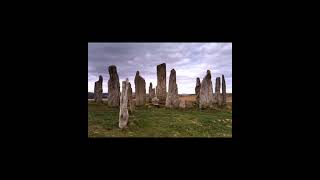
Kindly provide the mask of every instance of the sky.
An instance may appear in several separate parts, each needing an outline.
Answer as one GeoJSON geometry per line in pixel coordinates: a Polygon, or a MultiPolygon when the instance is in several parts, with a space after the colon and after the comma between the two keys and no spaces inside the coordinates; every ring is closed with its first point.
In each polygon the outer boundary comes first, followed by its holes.
{"type": "Polygon", "coordinates": [[[99,75],[103,75],[103,91],[104,93],[108,92],[108,78],[109,80],[108,66],[112,65],[116,65],[120,81],[120,86],[122,86],[122,81],[128,78],[131,84],[133,92],[135,92],[134,78],[137,70],[139,71],[141,76],[146,80],[146,94],[148,92],[150,81],[154,89],[157,84],[157,64],[166,63],[167,89],[168,91],[170,73],[171,69],[175,68],[178,90],[179,94],[195,94],[196,78],[199,77],[201,82],[206,74],[207,70],[211,71],[213,90],[214,90],[216,77],[220,77],[224,74],[226,82],[227,93],[232,93],[232,43],[88,43],[88,92],[94,92],[94,82],[99,80],[99,75]]]}

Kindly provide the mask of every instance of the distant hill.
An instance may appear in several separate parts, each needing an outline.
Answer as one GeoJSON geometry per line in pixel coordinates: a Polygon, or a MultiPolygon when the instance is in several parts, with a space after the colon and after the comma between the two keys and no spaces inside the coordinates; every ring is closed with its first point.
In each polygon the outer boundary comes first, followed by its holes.
{"type": "MultiPolygon", "coordinates": [[[[88,99],[94,99],[94,93],[92,92],[88,92],[88,99]]],[[[103,98],[107,98],[108,97],[108,93],[103,93],[103,98]]]]}

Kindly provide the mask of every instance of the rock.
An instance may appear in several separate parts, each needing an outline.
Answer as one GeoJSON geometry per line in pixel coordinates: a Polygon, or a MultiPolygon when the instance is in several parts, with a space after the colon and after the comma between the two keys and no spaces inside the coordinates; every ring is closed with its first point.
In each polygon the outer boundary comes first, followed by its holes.
{"type": "Polygon", "coordinates": [[[213,107],[214,98],[213,95],[212,83],[211,78],[211,74],[210,70],[207,70],[207,74],[206,75],[203,79],[201,83],[200,92],[200,97],[199,106],[200,108],[204,108],[213,107]]]}
{"type": "Polygon", "coordinates": [[[128,95],[129,83],[127,78],[126,81],[122,81],[122,91],[120,100],[120,104],[119,121],[119,128],[123,129],[124,128],[127,126],[129,117],[128,108],[128,95]]]}
{"type": "Polygon", "coordinates": [[[135,108],[134,105],[133,101],[132,92],[131,84],[129,81],[128,86],[128,105],[129,113],[132,114],[133,113],[135,108]]]}
{"type": "Polygon", "coordinates": [[[196,80],[195,95],[196,93],[196,104],[199,104],[200,98],[200,89],[201,85],[199,76],[196,80]]]}
{"type": "Polygon", "coordinates": [[[148,102],[151,103],[153,97],[154,99],[155,96],[155,88],[152,88],[152,84],[150,81],[149,89],[149,93],[148,102]]]}
{"type": "Polygon", "coordinates": [[[179,100],[177,84],[176,83],[176,72],[173,68],[170,73],[169,83],[169,87],[166,99],[166,103],[165,106],[169,108],[178,108],[179,106],[180,100],[179,100]]]}
{"type": "Polygon", "coordinates": [[[108,105],[112,107],[119,107],[120,103],[120,87],[119,78],[117,72],[116,66],[112,65],[108,68],[110,79],[108,81],[108,105]]]}
{"type": "Polygon", "coordinates": [[[227,96],[226,91],[226,84],[225,79],[223,74],[222,76],[222,105],[226,105],[227,96]]]}
{"type": "Polygon", "coordinates": [[[102,86],[103,82],[103,78],[100,74],[99,79],[99,80],[95,82],[94,93],[94,98],[95,102],[100,103],[102,102],[103,96],[103,90],[102,86]]]}
{"type": "Polygon", "coordinates": [[[185,107],[186,109],[186,101],[184,100],[180,100],[179,107],[180,108],[184,109],[185,107]]]}
{"type": "Polygon", "coordinates": [[[215,91],[215,103],[217,103],[220,107],[222,103],[222,97],[220,92],[221,84],[220,77],[218,77],[216,78],[215,91]]]}
{"type": "Polygon", "coordinates": [[[141,106],[145,105],[146,101],[146,84],[144,78],[143,78],[139,75],[139,71],[137,71],[136,74],[134,82],[135,82],[135,92],[136,106],[141,106]]]}
{"type": "Polygon", "coordinates": [[[166,65],[165,63],[161,63],[163,64],[157,65],[157,82],[156,91],[156,95],[159,100],[159,104],[160,104],[164,105],[166,102],[166,95],[167,97],[166,88],[166,65]]]}
{"type": "Polygon", "coordinates": [[[159,99],[157,97],[153,97],[155,98],[152,98],[152,105],[160,107],[159,106],[159,99]]]}

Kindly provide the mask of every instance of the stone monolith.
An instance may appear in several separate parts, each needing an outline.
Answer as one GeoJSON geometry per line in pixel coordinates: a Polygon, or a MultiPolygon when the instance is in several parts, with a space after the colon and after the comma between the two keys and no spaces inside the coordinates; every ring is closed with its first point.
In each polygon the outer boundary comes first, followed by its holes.
{"type": "Polygon", "coordinates": [[[157,82],[156,91],[156,95],[159,100],[159,104],[160,104],[164,105],[166,102],[166,95],[167,97],[166,88],[166,65],[165,63],[161,63],[163,64],[157,65],[157,82]]]}
{"type": "Polygon", "coordinates": [[[112,107],[119,107],[120,103],[120,87],[119,78],[117,73],[117,69],[116,66],[112,65],[108,68],[110,79],[108,81],[108,105],[112,107]]]}
{"type": "Polygon", "coordinates": [[[135,92],[136,106],[141,106],[145,105],[146,101],[146,84],[144,78],[141,77],[139,73],[139,71],[137,71],[136,74],[134,82],[135,82],[135,92]]]}
{"type": "Polygon", "coordinates": [[[169,82],[169,87],[166,99],[166,102],[165,106],[169,108],[178,108],[180,103],[178,93],[178,88],[176,82],[176,72],[173,68],[170,73],[169,82]]]}

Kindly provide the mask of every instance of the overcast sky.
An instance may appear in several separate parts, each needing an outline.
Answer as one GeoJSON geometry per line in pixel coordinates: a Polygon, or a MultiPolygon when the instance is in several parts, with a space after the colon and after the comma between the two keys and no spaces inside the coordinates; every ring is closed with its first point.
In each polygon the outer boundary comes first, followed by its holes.
{"type": "Polygon", "coordinates": [[[98,80],[100,74],[103,76],[103,93],[108,92],[108,81],[109,77],[108,68],[109,65],[116,65],[118,74],[120,79],[120,87],[125,79],[128,78],[131,84],[134,93],[135,90],[134,79],[136,71],[140,71],[140,75],[146,80],[146,92],[148,92],[150,81],[155,89],[157,82],[157,77],[156,66],[162,63],[166,63],[167,89],[168,87],[170,72],[173,67],[176,71],[176,75],[179,94],[194,94],[195,92],[196,78],[199,77],[201,82],[204,77],[207,70],[211,71],[213,87],[214,92],[215,81],[216,77],[220,77],[224,74],[226,82],[227,92],[232,94],[232,43],[88,43],[88,92],[94,92],[94,82],[98,80]]]}

